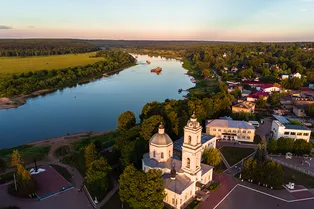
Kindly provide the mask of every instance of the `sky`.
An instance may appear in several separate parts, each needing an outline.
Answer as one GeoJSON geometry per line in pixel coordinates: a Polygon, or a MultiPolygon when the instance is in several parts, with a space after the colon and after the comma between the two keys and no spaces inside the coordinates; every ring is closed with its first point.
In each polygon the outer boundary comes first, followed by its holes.
{"type": "Polygon", "coordinates": [[[314,41],[314,0],[144,0],[26,0],[0,0],[0,38],[63,38],[133,40],[197,40],[220,41],[314,41]]]}

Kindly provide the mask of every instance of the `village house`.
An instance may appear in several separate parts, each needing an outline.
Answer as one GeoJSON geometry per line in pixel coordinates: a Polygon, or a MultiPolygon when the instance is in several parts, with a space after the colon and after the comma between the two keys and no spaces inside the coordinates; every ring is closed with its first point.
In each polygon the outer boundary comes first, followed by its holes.
{"type": "Polygon", "coordinates": [[[248,96],[247,97],[247,101],[251,102],[255,102],[261,98],[264,98],[262,99],[267,100],[268,96],[268,93],[261,91],[257,91],[259,92],[252,93],[248,96]]]}
{"type": "Polygon", "coordinates": [[[256,88],[257,90],[262,91],[269,93],[276,92],[274,91],[279,92],[281,91],[281,88],[280,87],[273,84],[263,84],[256,88]]]}
{"type": "Polygon", "coordinates": [[[254,113],[255,105],[255,103],[245,101],[241,103],[239,103],[237,104],[232,106],[232,113],[238,113],[242,112],[249,113],[254,113]]]}
{"type": "Polygon", "coordinates": [[[301,79],[302,75],[301,74],[297,72],[298,73],[290,74],[290,78],[297,78],[301,79]]]}
{"type": "Polygon", "coordinates": [[[282,74],[281,77],[282,80],[287,79],[289,79],[289,75],[287,74],[282,74]]]}
{"type": "Polygon", "coordinates": [[[304,117],[306,115],[305,112],[306,106],[304,105],[294,105],[293,108],[293,113],[298,117],[304,117]]]}

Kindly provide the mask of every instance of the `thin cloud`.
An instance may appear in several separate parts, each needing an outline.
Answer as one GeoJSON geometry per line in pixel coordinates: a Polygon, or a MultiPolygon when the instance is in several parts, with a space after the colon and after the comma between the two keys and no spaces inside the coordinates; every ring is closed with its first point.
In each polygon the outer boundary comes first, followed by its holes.
{"type": "Polygon", "coordinates": [[[304,12],[308,10],[306,8],[302,8],[301,11],[304,12]]]}
{"type": "Polygon", "coordinates": [[[5,30],[11,29],[13,28],[8,26],[2,25],[0,25],[0,29],[5,30]]]}
{"type": "Polygon", "coordinates": [[[27,27],[29,28],[35,28],[35,26],[31,26],[33,25],[29,26],[27,27]]]}

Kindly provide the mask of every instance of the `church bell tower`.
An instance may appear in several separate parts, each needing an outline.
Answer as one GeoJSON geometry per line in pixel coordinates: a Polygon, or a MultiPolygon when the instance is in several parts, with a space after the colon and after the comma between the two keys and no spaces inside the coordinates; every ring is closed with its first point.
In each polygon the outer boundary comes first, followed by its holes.
{"type": "Polygon", "coordinates": [[[201,141],[202,127],[197,120],[195,113],[194,112],[187,124],[184,128],[184,142],[182,148],[182,169],[185,173],[187,175],[193,180],[196,181],[201,180],[201,152],[202,146],[201,141]]]}

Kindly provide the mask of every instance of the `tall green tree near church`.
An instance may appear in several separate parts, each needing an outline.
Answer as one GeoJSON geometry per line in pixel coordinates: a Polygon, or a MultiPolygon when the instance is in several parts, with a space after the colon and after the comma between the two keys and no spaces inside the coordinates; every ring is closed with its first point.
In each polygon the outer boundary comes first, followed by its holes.
{"type": "Polygon", "coordinates": [[[128,165],[125,169],[123,173],[120,177],[119,184],[120,182],[120,188],[119,192],[120,198],[123,203],[127,203],[131,208],[136,209],[161,209],[164,207],[163,200],[165,196],[162,174],[160,170],[150,169],[146,174],[142,171],[138,171],[133,165],[128,165]]]}
{"type": "Polygon", "coordinates": [[[97,155],[96,148],[94,143],[90,143],[89,145],[85,147],[85,165],[86,169],[88,169],[91,163],[97,159],[97,155]]]}

